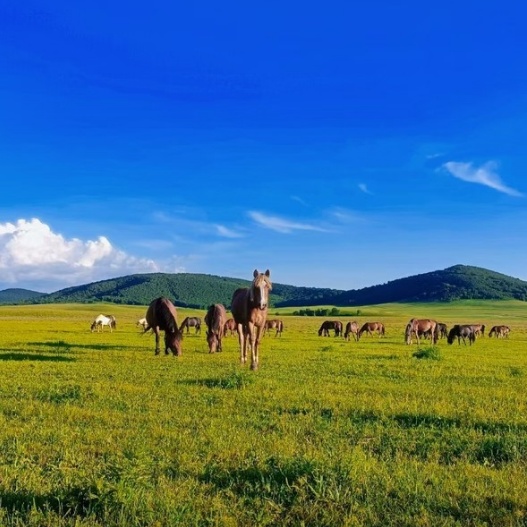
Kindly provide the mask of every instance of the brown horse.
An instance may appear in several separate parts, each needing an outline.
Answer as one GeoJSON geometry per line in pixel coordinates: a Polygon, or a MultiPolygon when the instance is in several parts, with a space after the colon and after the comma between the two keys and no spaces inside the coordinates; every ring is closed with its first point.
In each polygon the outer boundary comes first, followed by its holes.
{"type": "Polygon", "coordinates": [[[180,327],[180,331],[184,332],[184,328],[186,328],[188,334],[190,330],[190,327],[195,327],[195,334],[199,334],[201,331],[201,318],[197,317],[186,317],[183,321],[180,327]]]}
{"type": "Polygon", "coordinates": [[[420,342],[420,337],[429,337],[432,344],[436,344],[438,339],[437,324],[436,320],[426,319],[418,319],[412,318],[406,327],[405,334],[405,341],[409,346],[412,342],[412,335],[415,335],[418,346],[420,342]]]}
{"type": "Polygon", "coordinates": [[[260,273],[255,269],[253,273],[253,281],[250,287],[237,289],[233,295],[231,305],[231,311],[236,322],[240,348],[240,360],[242,365],[246,363],[247,359],[247,346],[250,345],[251,349],[251,370],[257,370],[259,363],[259,347],[261,335],[266,323],[269,298],[269,293],[272,289],[272,284],[270,280],[270,271],[268,270],[264,273],[260,273]]]}
{"type": "Polygon", "coordinates": [[[205,323],[207,326],[207,333],[206,337],[210,353],[221,352],[222,350],[222,340],[224,333],[225,322],[227,317],[225,307],[221,304],[212,304],[209,308],[205,317],[205,323]]]}
{"type": "Polygon", "coordinates": [[[274,320],[270,320],[266,321],[264,332],[264,335],[268,334],[271,330],[275,329],[276,330],[275,337],[277,336],[281,336],[282,334],[283,328],[283,324],[282,320],[276,319],[272,319],[274,320]]]}
{"type": "Polygon", "coordinates": [[[504,325],[501,325],[497,326],[493,326],[490,331],[489,330],[488,337],[496,336],[494,337],[498,338],[509,338],[510,328],[509,326],[504,325]]]}
{"type": "Polygon", "coordinates": [[[441,338],[447,338],[448,334],[448,330],[447,325],[443,323],[437,322],[437,327],[438,337],[441,338]]]}
{"type": "Polygon", "coordinates": [[[177,314],[176,309],[172,303],[167,298],[159,297],[151,302],[147,310],[146,315],[147,327],[143,330],[146,332],[151,329],[154,331],[156,343],[155,353],[157,356],[160,352],[159,342],[160,338],[160,330],[165,331],[165,354],[168,354],[170,349],[175,356],[180,356],[182,353],[182,345],[183,333],[178,329],[177,320],[177,314]]]}
{"type": "Polygon", "coordinates": [[[326,320],[322,324],[318,331],[318,336],[329,336],[330,329],[335,331],[335,337],[341,336],[343,331],[343,327],[342,322],[338,321],[334,321],[326,320]]]}
{"type": "Polygon", "coordinates": [[[383,323],[379,322],[365,322],[357,334],[357,340],[361,339],[362,334],[366,332],[371,336],[376,332],[380,336],[385,336],[385,327],[383,323]]]}
{"type": "Polygon", "coordinates": [[[229,332],[230,332],[231,337],[236,331],[236,323],[234,319],[233,318],[229,318],[225,323],[224,328],[224,336],[226,336],[228,331],[229,332]]]}
{"type": "Polygon", "coordinates": [[[349,341],[350,339],[350,335],[353,335],[355,341],[358,341],[358,338],[359,326],[357,322],[353,321],[354,322],[347,322],[344,334],[344,338],[349,341]]]}

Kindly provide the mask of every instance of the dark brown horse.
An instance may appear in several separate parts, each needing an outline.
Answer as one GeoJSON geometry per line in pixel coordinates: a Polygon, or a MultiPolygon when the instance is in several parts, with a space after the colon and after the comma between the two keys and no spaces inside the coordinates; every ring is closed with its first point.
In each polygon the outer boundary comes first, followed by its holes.
{"type": "Polygon", "coordinates": [[[283,324],[282,320],[276,319],[272,319],[274,320],[267,320],[265,326],[264,335],[269,333],[272,330],[276,330],[275,337],[277,336],[281,336],[282,334],[283,328],[283,324]]]}
{"type": "Polygon", "coordinates": [[[180,327],[180,331],[184,332],[184,328],[186,328],[188,334],[190,330],[190,327],[195,327],[195,334],[199,334],[201,331],[201,318],[197,317],[186,317],[183,321],[180,327]]]}
{"type": "Polygon", "coordinates": [[[269,298],[269,293],[272,289],[272,284],[270,280],[270,271],[268,270],[264,273],[260,273],[255,269],[253,273],[253,281],[250,287],[237,289],[234,293],[232,298],[231,307],[233,317],[236,322],[240,348],[240,358],[242,366],[247,360],[247,346],[250,345],[251,351],[251,370],[257,370],[259,363],[259,349],[260,339],[266,323],[269,298]]]}
{"type": "Polygon", "coordinates": [[[466,339],[468,339],[470,345],[476,341],[476,335],[474,325],[454,325],[449,332],[447,340],[448,344],[452,344],[457,337],[458,343],[459,346],[462,339],[466,346],[466,339]]]}
{"type": "Polygon", "coordinates": [[[447,338],[448,334],[448,330],[447,325],[443,323],[437,322],[437,326],[438,338],[447,338]]]}
{"type": "Polygon", "coordinates": [[[160,352],[159,342],[161,329],[165,332],[165,354],[169,354],[169,349],[176,356],[182,355],[182,345],[183,333],[178,329],[177,320],[177,314],[176,309],[172,303],[167,298],[159,297],[151,302],[147,310],[146,317],[147,325],[144,330],[144,333],[151,329],[154,331],[156,344],[155,353],[157,356],[160,352]]]}
{"type": "Polygon", "coordinates": [[[354,322],[347,322],[344,334],[344,338],[349,341],[350,339],[350,335],[353,335],[354,340],[358,342],[358,338],[359,326],[357,322],[353,321],[354,322]]]}
{"type": "Polygon", "coordinates": [[[510,331],[510,327],[505,325],[500,325],[498,326],[493,326],[490,331],[489,330],[488,337],[496,336],[494,337],[498,338],[508,338],[509,336],[510,331]]]}
{"type": "Polygon", "coordinates": [[[383,323],[379,322],[365,322],[359,331],[357,336],[357,340],[361,339],[362,334],[366,332],[371,336],[376,332],[380,336],[385,336],[385,327],[383,323]]]}
{"type": "Polygon", "coordinates": [[[237,330],[235,321],[233,318],[229,318],[225,323],[224,330],[224,336],[227,336],[227,332],[230,332],[231,337],[237,330]]]}
{"type": "Polygon", "coordinates": [[[221,352],[222,350],[222,341],[226,319],[227,319],[225,307],[221,304],[212,304],[209,308],[205,317],[205,323],[207,326],[207,333],[206,337],[210,353],[221,352]]]}
{"type": "Polygon", "coordinates": [[[418,319],[412,318],[406,327],[405,334],[405,341],[409,346],[412,342],[412,335],[415,335],[418,346],[422,337],[429,338],[432,344],[436,344],[438,339],[437,324],[436,320],[426,319],[418,319]]]}
{"type": "Polygon", "coordinates": [[[335,330],[335,337],[342,335],[343,330],[343,326],[342,322],[338,321],[332,321],[328,320],[323,322],[318,331],[319,336],[330,336],[330,330],[335,330]]]}

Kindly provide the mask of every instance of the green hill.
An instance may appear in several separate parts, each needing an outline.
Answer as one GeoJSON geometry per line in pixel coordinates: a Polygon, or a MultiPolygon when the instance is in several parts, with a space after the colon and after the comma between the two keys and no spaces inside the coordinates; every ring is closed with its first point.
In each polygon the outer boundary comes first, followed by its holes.
{"type": "MultiPolygon", "coordinates": [[[[299,287],[275,283],[271,295],[271,307],[292,307],[330,305],[339,306],[357,306],[390,303],[413,302],[447,302],[466,299],[514,299],[527,301],[527,282],[492,271],[476,267],[457,265],[446,269],[412,276],[391,281],[383,284],[350,291],[311,287],[299,287]]],[[[132,275],[65,289],[49,294],[37,293],[25,290],[10,290],[0,291],[0,303],[83,303],[106,302],[135,305],[147,305],[154,297],[165,296],[181,307],[205,308],[210,304],[219,302],[229,307],[234,290],[240,287],[247,287],[251,281],[203,274],[179,273],[175,274],[153,273],[132,275]]]]}
{"type": "Polygon", "coordinates": [[[0,304],[11,304],[24,303],[28,301],[36,299],[42,296],[46,296],[46,294],[38,292],[25,289],[17,288],[11,288],[0,291],[0,304]]]}
{"type": "Polygon", "coordinates": [[[527,301],[527,282],[492,271],[477,267],[458,265],[446,269],[395,280],[387,283],[357,290],[346,291],[336,296],[333,303],[342,306],[363,305],[396,302],[447,302],[466,299],[491,300],[512,299],[527,301]]]}

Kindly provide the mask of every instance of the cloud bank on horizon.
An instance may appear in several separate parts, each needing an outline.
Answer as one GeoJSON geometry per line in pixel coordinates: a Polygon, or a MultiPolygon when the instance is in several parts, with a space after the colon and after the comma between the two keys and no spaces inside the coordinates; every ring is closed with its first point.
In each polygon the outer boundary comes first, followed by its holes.
{"type": "Polygon", "coordinates": [[[128,274],[156,272],[160,271],[160,267],[154,260],[131,256],[115,248],[106,237],[100,236],[95,240],[82,241],[76,238],[66,239],[61,235],[53,232],[49,226],[34,217],[30,220],[21,219],[16,222],[0,224],[0,283],[8,287],[16,287],[19,282],[24,283],[26,288],[32,285],[42,292],[48,292],[71,285],[76,285],[128,274]]]}

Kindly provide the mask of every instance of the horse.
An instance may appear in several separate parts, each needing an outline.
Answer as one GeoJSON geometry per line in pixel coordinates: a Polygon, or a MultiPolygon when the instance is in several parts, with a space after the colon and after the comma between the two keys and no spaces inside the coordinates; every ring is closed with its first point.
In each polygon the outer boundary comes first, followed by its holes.
{"type": "Polygon", "coordinates": [[[165,331],[165,354],[169,354],[169,349],[176,356],[181,356],[182,352],[182,348],[183,332],[178,329],[177,320],[177,314],[176,309],[169,299],[164,297],[160,297],[153,300],[150,304],[147,310],[146,315],[147,327],[143,330],[146,332],[151,329],[154,331],[156,344],[155,355],[159,355],[160,351],[159,343],[160,337],[160,330],[165,331]]]}
{"type": "Polygon", "coordinates": [[[474,333],[476,337],[481,335],[484,336],[485,330],[485,325],[481,324],[473,324],[471,325],[474,331],[474,333]]]}
{"type": "Polygon", "coordinates": [[[270,320],[266,321],[264,332],[264,335],[268,334],[270,330],[275,329],[276,329],[275,338],[276,336],[280,336],[282,335],[283,327],[283,323],[281,320],[277,319],[272,319],[274,320],[270,320]]]}
{"type": "Polygon", "coordinates": [[[469,341],[470,345],[476,340],[476,336],[474,328],[474,325],[461,325],[457,324],[452,327],[448,335],[447,340],[448,344],[452,344],[457,336],[459,346],[460,345],[461,338],[466,346],[466,339],[470,340],[469,341]]]}
{"type": "Polygon", "coordinates": [[[236,331],[236,323],[234,319],[233,318],[229,318],[225,323],[224,328],[224,336],[226,336],[228,331],[229,332],[230,332],[231,337],[236,331]]]}
{"type": "Polygon", "coordinates": [[[256,268],[253,273],[253,281],[250,287],[237,289],[233,294],[231,305],[231,311],[237,327],[240,350],[240,361],[243,366],[247,361],[247,346],[250,345],[251,349],[251,370],[257,370],[259,363],[259,347],[261,335],[264,328],[267,316],[269,293],[272,289],[269,269],[264,273],[259,273],[256,268]]]}
{"type": "Polygon", "coordinates": [[[489,330],[488,337],[496,336],[494,337],[498,338],[509,338],[510,328],[509,326],[504,325],[501,325],[497,326],[493,326],[490,331],[489,330]]]}
{"type": "Polygon", "coordinates": [[[333,321],[327,320],[323,322],[318,331],[319,336],[325,335],[323,336],[329,336],[329,331],[334,329],[335,333],[335,337],[342,335],[343,329],[342,322],[338,321],[333,321]]]}
{"type": "Polygon", "coordinates": [[[116,318],[112,315],[107,315],[99,314],[94,320],[91,325],[91,332],[97,331],[98,332],[103,331],[103,326],[108,326],[111,333],[116,327],[116,318]]]}
{"type": "Polygon", "coordinates": [[[195,327],[195,334],[199,334],[201,331],[201,318],[197,317],[186,317],[183,321],[180,327],[181,332],[185,327],[187,330],[187,334],[189,333],[190,329],[190,327],[195,327]]]}
{"type": "Polygon", "coordinates": [[[348,341],[350,340],[350,335],[353,335],[355,341],[358,341],[358,338],[359,326],[357,322],[353,321],[354,322],[347,322],[344,334],[344,338],[348,341]]]}
{"type": "Polygon", "coordinates": [[[224,334],[225,322],[227,317],[225,307],[221,304],[214,304],[209,307],[204,319],[207,327],[207,332],[206,336],[209,349],[209,353],[222,352],[222,339],[224,334]]]}
{"type": "Polygon", "coordinates": [[[148,324],[145,317],[138,319],[136,323],[136,327],[142,326],[143,330],[149,325],[148,324]]]}
{"type": "Polygon", "coordinates": [[[441,338],[447,338],[448,334],[448,330],[447,325],[443,323],[437,322],[437,329],[438,337],[441,338]]]}
{"type": "Polygon", "coordinates": [[[385,336],[385,327],[383,323],[379,322],[365,322],[357,334],[357,340],[361,339],[362,334],[366,332],[371,336],[373,336],[373,332],[377,332],[379,336],[385,336]]]}
{"type": "Polygon", "coordinates": [[[438,339],[437,324],[436,320],[426,319],[418,319],[412,318],[407,325],[405,331],[405,341],[409,346],[412,342],[412,334],[416,336],[418,346],[420,342],[420,337],[429,337],[432,344],[436,344],[438,339]]]}

